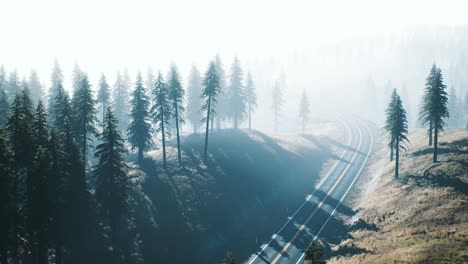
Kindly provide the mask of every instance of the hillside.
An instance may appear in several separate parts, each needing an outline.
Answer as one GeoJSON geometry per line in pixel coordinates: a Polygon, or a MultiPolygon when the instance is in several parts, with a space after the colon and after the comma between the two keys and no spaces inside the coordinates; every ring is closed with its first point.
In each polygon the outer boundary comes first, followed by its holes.
{"type": "Polygon", "coordinates": [[[176,166],[176,153],[173,146],[169,147],[169,168],[165,172],[162,167],[161,149],[148,152],[141,168],[133,165],[132,173],[135,185],[134,210],[137,216],[136,229],[142,242],[140,246],[144,259],[150,263],[220,263],[227,250],[232,250],[238,259],[245,258],[258,247],[257,238],[271,235],[271,231],[280,226],[288,215],[304,198],[310,189],[319,178],[321,170],[325,169],[333,161],[336,144],[345,140],[344,128],[338,123],[322,123],[314,134],[302,135],[271,136],[255,131],[233,130],[229,129],[211,132],[209,149],[210,157],[207,166],[201,163],[204,139],[202,134],[193,134],[183,139],[182,167],[176,166]]]}
{"type": "Polygon", "coordinates": [[[329,263],[467,263],[468,258],[468,134],[466,130],[448,129],[441,137],[439,163],[432,163],[432,148],[427,147],[427,138],[423,129],[410,130],[410,144],[408,150],[403,153],[401,161],[401,180],[394,179],[394,163],[389,162],[388,150],[383,145],[382,140],[376,149],[376,153],[370,160],[370,165],[358,184],[357,194],[348,205],[359,212],[351,219],[343,219],[349,223],[349,231],[337,245],[333,245],[329,263]]]}

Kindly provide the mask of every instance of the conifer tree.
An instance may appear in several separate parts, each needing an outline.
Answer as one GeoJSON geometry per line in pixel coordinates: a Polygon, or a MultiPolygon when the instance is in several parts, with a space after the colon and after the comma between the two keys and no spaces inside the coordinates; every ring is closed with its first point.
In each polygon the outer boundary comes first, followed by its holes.
{"type": "Polygon", "coordinates": [[[250,73],[248,73],[246,82],[245,93],[248,115],[248,125],[250,130],[252,126],[252,113],[257,106],[257,98],[255,90],[255,87],[250,73]]]}
{"type": "Polygon", "coordinates": [[[2,81],[2,79],[0,79],[0,127],[4,127],[3,126],[6,122],[8,116],[9,108],[9,104],[7,94],[5,90],[6,82],[2,81]]]}
{"type": "Polygon", "coordinates": [[[84,163],[86,166],[87,156],[87,151],[88,147],[92,141],[92,135],[98,135],[95,127],[96,117],[95,100],[94,100],[92,91],[86,74],[83,74],[80,87],[73,96],[72,103],[74,125],[75,137],[80,147],[84,163]]]}
{"type": "Polygon", "coordinates": [[[299,106],[299,115],[301,119],[302,125],[302,132],[304,135],[306,125],[309,120],[310,110],[309,100],[307,96],[306,90],[304,89],[302,94],[301,99],[299,106]]]}
{"type": "Polygon", "coordinates": [[[448,95],[446,91],[446,86],[443,82],[441,70],[434,64],[426,81],[426,88],[424,92],[422,108],[420,114],[420,119],[424,125],[429,125],[429,136],[433,136],[434,145],[433,152],[433,162],[437,162],[438,137],[439,133],[443,131],[445,124],[444,118],[445,119],[449,117],[449,112],[447,104],[448,102],[448,95]]]}
{"type": "Polygon", "coordinates": [[[148,90],[147,92],[151,93],[151,90],[154,85],[155,78],[152,67],[150,66],[148,66],[147,75],[145,82],[146,88],[147,86],[148,90]]]}
{"type": "Polygon", "coordinates": [[[236,258],[234,256],[231,251],[228,251],[226,254],[226,256],[223,262],[223,264],[236,264],[237,262],[236,258]]]}
{"type": "Polygon", "coordinates": [[[3,130],[0,128],[0,215],[3,215],[0,218],[0,263],[8,263],[8,252],[11,245],[10,239],[11,237],[11,225],[12,221],[11,217],[14,213],[13,209],[14,207],[12,204],[13,199],[12,194],[12,181],[13,177],[12,166],[12,156],[9,148],[7,143],[6,136],[3,130]]]}
{"type": "Polygon", "coordinates": [[[202,118],[201,112],[200,112],[202,105],[201,93],[202,89],[202,79],[199,71],[196,66],[192,66],[192,68],[188,79],[187,90],[188,95],[187,104],[187,118],[193,127],[193,132],[196,133],[198,132],[198,129],[201,124],[200,121],[202,118]]]}
{"type": "MultiPolygon", "coordinates": [[[[228,98],[226,75],[223,64],[219,55],[220,54],[216,54],[215,61],[216,71],[219,78],[219,92],[217,100],[216,121],[216,128],[221,130],[221,123],[227,118],[229,109],[228,98]]],[[[211,123],[211,127],[213,130],[215,114],[210,118],[214,118],[211,123]]]]}
{"type": "Polygon", "coordinates": [[[147,93],[143,83],[143,80],[141,74],[138,74],[137,80],[136,84],[135,89],[132,94],[132,98],[130,102],[131,108],[131,121],[128,130],[128,140],[132,147],[138,149],[138,162],[142,163],[143,157],[143,151],[147,151],[152,143],[151,134],[151,125],[149,120],[150,116],[149,110],[150,104],[149,98],[147,97],[147,93]]]}
{"type": "Polygon", "coordinates": [[[453,127],[458,127],[460,124],[460,114],[461,106],[459,106],[459,101],[455,90],[453,86],[452,86],[450,90],[448,102],[448,108],[450,115],[449,119],[448,120],[448,126],[453,127]]]}
{"type": "Polygon", "coordinates": [[[100,120],[104,120],[105,112],[108,106],[109,106],[110,96],[110,87],[108,83],[104,74],[102,74],[99,83],[99,88],[97,96],[97,100],[98,102],[101,106],[102,119],[100,120]]]}
{"type": "Polygon", "coordinates": [[[57,96],[58,93],[60,92],[64,93],[63,83],[63,79],[64,79],[62,71],[59,65],[57,60],[55,60],[54,65],[51,76],[51,85],[49,88],[47,104],[48,102],[48,116],[50,121],[54,122],[57,111],[55,108],[56,105],[55,100],[57,96]]]}
{"type": "Polygon", "coordinates": [[[310,244],[305,251],[304,256],[304,263],[311,264],[325,264],[326,262],[322,260],[323,258],[323,250],[319,247],[315,241],[314,239],[310,244]]]}
{"type": "Polygon", "coordinates": [[[54,117],[52,124],[56,131],[60,134],[65,132],[65,125],[67,121],[69,123],[72,118],[72,108],[71,104],[70,99],[67,92],[61,87],[61,83],[58,86],[56,97],[54,98],[53,105],[54,112],[52,114],[54,117]]]}
{"type": "Polygon", "coordinates": [[[408,133],[408,128],[406,114],[402,101],[396,89],[394,89],[391,98],[391,100],[386,111],[386,124],[384,128],[387,132],[389,136],[389,142],[391,142],[390,146],[395,149],[395,177],[398,178],[399,176],[399,165],[400,149],[405,150],[405,146],[404,144],[409,142],[407,137],[408,133]]]}
{"type": "Polygon", "coordinates": [[[129,110],[129,102],[128,87],[124,78],[119,72],[117,78],[114,85],[113,94],[113,98],[112,105],[113,113],[115,113],[115,117],[118,121],[118,127],[119,131],[124,131],[128,128],[129,110]]]}
{"type": "Polygon", "coordinates": [[[180,80],[179,75],[175,66],[176,65],[172,65],[169,76],[168,84],[168,92],[169,98],[172,104],[173,116],[174,117],[176,133],[178,162],[181,163],[180,135],[179,134],[180,127],[184,122],[183,114],[185,110],[183,104],[183,100],[185,93],[182,87],[180,80]]]}
{"type": "Polygon", "coordinates": [[[275,132],[277,132],[278,128],[278,123],[283,104],[284,104],[283,95],[279,84],[277,80],[274,86],[272,92],[272,105],[274,117],[274,122],[275,132]]]}
{"type": "Polygon", "coordinates": [[[23,80],[21,84],[21,92],[20,92],[23,111],[25,115],[26,121],[30,124],[32,124],[34,117],[34,105],[31,98],[30,93],[30,91],[26,80],[23,80]]]}
{"type": "Polygon", "coordinates": [[[8,102],[12,103],[14,99],[16,95],[16,94],[20,92],[20,86],[21,88],[20,80],[19,78],[16,70],[14,70],[14,71],[10,73],[8,80],[6,84],[6,92],[8,100],[8,102]]]}
{"type": "Polygon", "coordinates": [[[84,78],[84,72],[80,69],[79,65],[75,62],[72,73],[72,93],[73,95],[77,94],[78,90],[81,89],[82,81],[83,76],[84,78]]]}
{"type": "Polygon", "coordinates": [[[97,151],[94,155],[100,160],[95,169],[96,181],[96,198],[100,205],[102,211],[110,228],[110,236],[115,253],[121,260],[122,252],[122,248],[119,241],[118,232],[125,220],[128,212],[128,196],[130,185],[126,172],[127,167],[123,156],[125,152],[124,142],[117,128],[117,121],[109,107],[104,120],[104,128],[100,138],[102,143],[97,146],[97,151]]]}
{"type": "Polygon", "coordinates": [[[230,83],[228,89],[228,105],[229,109],[228,112],[228,116],[232,119],[234,128],[238,130],[239,124],[243,119],[246,111],[245,94],[243,82],[243,73],[241,68],[240,63],[237,57],[235,57],[231,67],[230,78],[229,77],[230,83]]]}
{"type": "Polygon", "coordinates": [[[206,164],[207,160],[208,144],[209,124],[212,119],[211,119],[215,114],[215,107],[217,100],[217,98],[220,93],[220,79],[217,71],[217,67],[214,61],[211,61],[203,80],[203,86],[202,95],[205,101],[201,109],[207,112],[206,113],[204,120],[206,123],[205,137],[204,156],[204,161],[206,164]]]}
{"type": "Polygon", "coordinates": [[[167,168],[166,155],[166,138],[168,133],[167,130],[172,113],[171,107],[171,103],[169,99],[169,92],[166,84],[163,79],[162,74],[159,72],[153,88],[153,94],[155,102],[151,110],[153,121],[156,127],[156,131],[161,133],[162,146],[163,154],[163,160],[164,168],[167,168]]]}
{"type": "Polygon", "coordinates": [[[32,70],[29,78],[29,82],[28,85],[31,93],[31,97],[33,101],[36,104],[40,99],[41,101],[43,93],[42,89],[42,85],[41,84],[37,73],[36,70],[32,70]]]}

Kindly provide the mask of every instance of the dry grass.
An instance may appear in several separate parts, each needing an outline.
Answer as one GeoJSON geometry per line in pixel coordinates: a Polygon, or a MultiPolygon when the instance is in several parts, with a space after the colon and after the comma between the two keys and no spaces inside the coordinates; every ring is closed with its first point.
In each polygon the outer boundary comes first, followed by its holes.
{"type": "Polygon", "coordinates": [[[403,154],[401,161],[400,179],[396,180],[394,176],[394,164],[388,161],[388,151],[380,144],[367,172],[358,184],[357,190],[360,194],[360,199],[355,199],[353,206],[359,210],[358,217],[368,224],[375,224],[377,231],[352,228],[349,234],[352,238],[344,241],[333,249],[357,248],[368,252],[350,256],[334,256],[328,263],[468,263],[468,201],[467,197],[468,175],[468,134],[466,130],[447,130],[441,137],[439,163],[432,163],[432,153],[427,145],[427,139],[423,130],[418,129],[411,131],[410,138],[411,143],[403,154]]]}

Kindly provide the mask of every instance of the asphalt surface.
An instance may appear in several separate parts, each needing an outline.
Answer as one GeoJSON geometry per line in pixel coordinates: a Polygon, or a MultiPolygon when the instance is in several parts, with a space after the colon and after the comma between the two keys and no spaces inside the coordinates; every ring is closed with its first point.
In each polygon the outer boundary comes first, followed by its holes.
{"type": "Polygon", "coordinates": [[[272,230],[273,233],[270,241],[264,241],[258,252],[254,253],[246,263],[251,264],[267,263],[272,264],[301,263],[304,250],[311,241],[326,235],[334,229],[340,228],[334,220],[335,213],[346,209],[341,204],[352,189],[353,185],[363,169],[372,150],[373,142],[373,137],[371,132],[364,122],[357,118],[352,117],[343,122],[348,131],[348,144],[342,146],[341,156],[327,174],[317,186],[311,188],[311,193],[292,215],[287,219],[283,226],[276,230],[272,230]]]}

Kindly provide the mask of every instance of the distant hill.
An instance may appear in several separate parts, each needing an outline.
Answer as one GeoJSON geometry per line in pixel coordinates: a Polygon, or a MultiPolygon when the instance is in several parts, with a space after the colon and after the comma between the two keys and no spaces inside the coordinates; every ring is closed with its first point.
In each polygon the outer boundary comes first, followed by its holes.
{"type": "Polygon", "coordinates": [[[432,164],[432,148],[427,145],[426,130],[417,129],[410,132],[411,145],[401,158],[401,180],[394,179],[394,163],[388,162],[388,150],[381,145],[372,161],[367,174],[358,184],[362,198],[354,200],[354,205],[359,211],[349,228],[349,232],[338,246],[332,246],[334,257],[328,263],[468,263],[468,132],[464,130],[448,129],[441,137],[440,152],[440,162],[432,164]]]}

